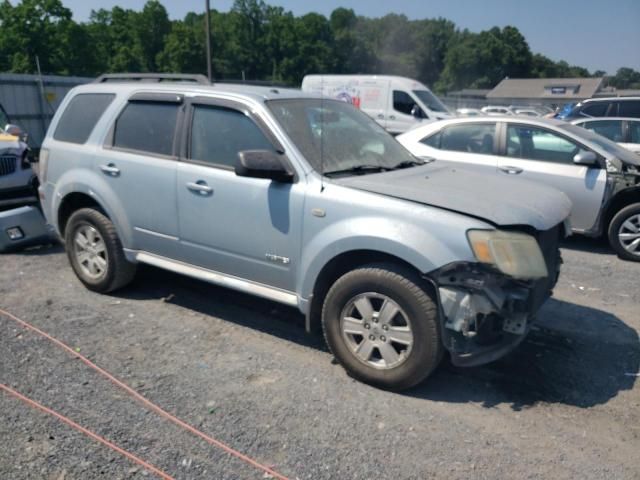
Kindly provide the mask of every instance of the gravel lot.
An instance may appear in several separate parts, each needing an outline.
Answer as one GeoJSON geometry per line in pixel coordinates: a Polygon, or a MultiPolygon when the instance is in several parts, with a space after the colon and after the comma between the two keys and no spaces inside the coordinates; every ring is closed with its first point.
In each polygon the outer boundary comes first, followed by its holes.
{"type": "MultiPolygon", "coordinates": [[[[563,478],[640,478],[640,379],[634,375],[640,371],[640,265],[620,261],[598,242],[574,237],[564,248],[565,267],[553,299],[542,309],[539,326],[516,352],[499,362],[479,368],[458,370],[445,362],[426,384],[402,394],[383,392],[351,380],[332,360],[320,337],[305,335],[302,316],[292,309],[151,268],[142,268],[134,284],[112,297],[90,293],[76,280],[60,247],[53,246],[0,257],[0,306],[72,346],[167,410],[209,434],[294,479],[563,478]]],[[[81,423],[180,479],[261,479],[264,474],[210,446],[141,406],[98,374],[47,341],[0,316],[0,381],[81,423]]],[[[52,479],[151,478],[142,468],[53,419],[0,392],[0,479],[52,479]]]]}

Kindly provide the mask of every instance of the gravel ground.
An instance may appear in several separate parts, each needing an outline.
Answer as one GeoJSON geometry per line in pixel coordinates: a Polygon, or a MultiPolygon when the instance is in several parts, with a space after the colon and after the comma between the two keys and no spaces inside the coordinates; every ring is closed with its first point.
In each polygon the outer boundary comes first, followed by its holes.
{"type": "MultiPolygon", "coordinates": [[[[640,265],[620,261],[598,242],[575,238],[564,247],[565,268],[553,298],[542,308],[540,323],[516,352],[497,363],[474,369],[458,369],[445,362],[428,382],[403,394],[387,393],[353,381],[333,361],[319,336],[304,334],[303,318],[293,309],[144,266],[131,286],[113,296],[90,293],[76,280],[60,247],[49,247],[0,256],[0,306],[69,344],[167,410],[209,434],[293,479],[562,478],[640,479],[640,389],[636,375],[640,370],[640,265]]],[[[60,412],[180,479],[261,479],[264,474],[193,437],[137,403],[98,374],[47,341],[0,316],[0,382],[60,412]]],[[[0,479],[46,479],[151,478],[143,469],[63,424],[0,392],[0,479]]]]}

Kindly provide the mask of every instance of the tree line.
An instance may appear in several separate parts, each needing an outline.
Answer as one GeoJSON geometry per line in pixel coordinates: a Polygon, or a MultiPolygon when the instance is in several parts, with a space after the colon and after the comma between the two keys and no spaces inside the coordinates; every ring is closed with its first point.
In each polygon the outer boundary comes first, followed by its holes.
{"type": "MultiPolygon", "coordinates": [[[[313,12],[298,17],[281,7],[271,6],[260,0],[236,0],[229,12],[211,11],[214,77],[218,79],[262,80],[299,86],[303,75],[310,73],[371,73],[400,75],[417,79],[441,92],[467,88],[491,88],[504,78],[603,76],[606,72],[588,70],[532,52],[525,38],[515,27],[494,28],[476,33],[460,28],[445,18],[410,20],[405,15],[389,14],[380,18],[357,16],[352,9],[337,8],[327,17],[313,12]]],[[[0,2],[0,71],[19,73],[34,73],[36,55],[43,73],[88,76],[109,72],[165,72],[206,73],[205,24],[204,13],[189,12],[183,20],[171,20],[159,0],[148,0],[140,12],[117,7],[92,11],[88,22],[75,22],[69,9],[59,0],[23,0],[14,6],[7,0],[0,2]]],[[[620,88],[640,88],[640,73],[630,68],[622,68],[608,79],[610,85],[620,88]]]]}

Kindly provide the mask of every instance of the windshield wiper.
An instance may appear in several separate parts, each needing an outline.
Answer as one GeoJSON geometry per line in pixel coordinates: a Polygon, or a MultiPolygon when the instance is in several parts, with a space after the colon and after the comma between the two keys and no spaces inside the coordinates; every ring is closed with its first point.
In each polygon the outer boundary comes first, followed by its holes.
{"type": "Polygon", "coordinates": [[[357,173],[361,173],[380,172],[389,170],[391,168],[387,167],[378,165],[366,164],[361,164],[349,168],[331,171],[323,173],[326,175],[341,174],[357,173]]]}
{"type": "Polygon", "coordinates": [[[393,170],[406,168],[423,165],[427,163],[431,163],[435,159],[427,159],[417,158],[413,160],[406,160],[399,163],[392,167],[390,168],[393,170]]]}

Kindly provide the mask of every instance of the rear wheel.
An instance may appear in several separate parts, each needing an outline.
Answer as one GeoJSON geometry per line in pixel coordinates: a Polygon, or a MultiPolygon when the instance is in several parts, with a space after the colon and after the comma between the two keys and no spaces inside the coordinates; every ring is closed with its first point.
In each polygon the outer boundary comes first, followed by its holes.
{"type": "Polygon", "coordinates": [[[420,278],[411,271],[391,265],[370,265],[349,272],[336,281],[325,298],[322,316],[322,322],[326,340],[332,352],[350,375],[359,380],[385,389],[400,390],[414,386],[426,378],[437,366],[442,356],[436,303],[422,287],[420,278]]]}
{"type": "Polygon", "coordinates": [[[135,275],[136,265],[127,261],[113,223],[103,213],[91,208],[83,208],[73,213],[69,219],[65,229],[65,244],[68,257],[74,271],[83,284],[91,290],[102,293],[106,293],[128,285],[135,275]]]}
{"type": "Polygon", "coordinates": [[[609,242],[620,258],[633,261],[640,261],[640,203],[634,203],[622,209],[614,216],[609,225],[608,234],[609,242]]]}

